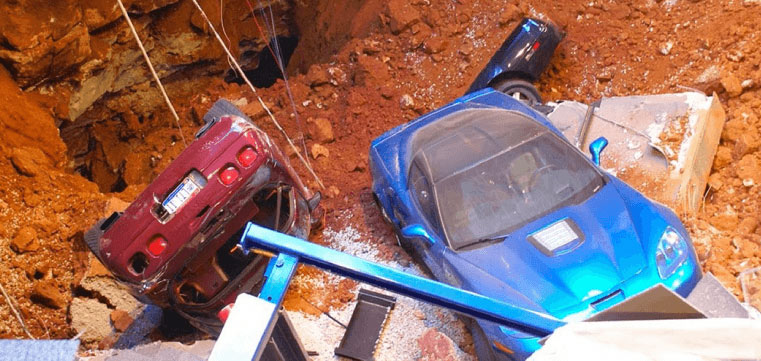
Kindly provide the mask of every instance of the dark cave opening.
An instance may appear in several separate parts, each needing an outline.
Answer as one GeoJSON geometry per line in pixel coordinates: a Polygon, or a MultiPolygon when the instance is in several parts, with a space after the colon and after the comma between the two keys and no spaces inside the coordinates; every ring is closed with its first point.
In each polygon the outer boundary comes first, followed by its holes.
{"type": "MultiPolygon", "coordinates": [[[[263,49],[259,52],[246,52],[241,57],[258,56],[259,60],[257,68],[250,70],[244,70],[245,74],[254,86],[258,88],[266,88],[271,86],[279,79],[283,79],[283,75],[273,54],[280,54],[283,60],[283,69],[287,69],[287,65],[297,46],[299,41],[298,37],[294,36],[290,37],[276,37],[271,40],[268,47],[263,49]]],[[[231,83],[244,84],[244,80],[233,69],[229,69],[225,77],[225,81],[231,83]]]]}

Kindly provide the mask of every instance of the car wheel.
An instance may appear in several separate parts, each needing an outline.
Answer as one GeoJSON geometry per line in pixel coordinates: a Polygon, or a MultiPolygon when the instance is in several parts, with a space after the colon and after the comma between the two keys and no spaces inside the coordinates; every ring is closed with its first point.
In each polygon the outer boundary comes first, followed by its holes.
{"type": "Polygon", "coordinates": [[[215,120],[218,120],[222,117],[226,115],[235,115],[245,119],[249,119],[241,110],[231,103],[225,99],[220,99],[214,103],[214,104],[206,113],[203,118],[205,124],[211,123],[215,120]]]}
{"type": "Polygon", "coordinates": [[[522,79],[504,79],[493,84],[492,88],[510,96],[530,106],[543,103],[540,95],[534,85],[522,79]]]}
{"type": "Polygon", "coordinates": [[[94,224],[84,235],[84,240],[86,244],[93,254],[100,260],[100,246],[99,241],[104,232],[101,230],[101,226],[108,218],[102,218],[94,224]]]}
{"type": "Polygon", "coordinates": [[[213,337],[217,337],[220,335],[223,325],[220,321],[204,321],[191,317],[183,315],[188,322],[194,327],[199,330],[213,337]]]}
{"type": "Polygon", "coordinates": [[[490,342],[488,338],[476,321],[473,319],[468,317],[464,319],[465,323],[472,336],[474,348],[479,361],[499,361],[495,354],[490,342]]]}

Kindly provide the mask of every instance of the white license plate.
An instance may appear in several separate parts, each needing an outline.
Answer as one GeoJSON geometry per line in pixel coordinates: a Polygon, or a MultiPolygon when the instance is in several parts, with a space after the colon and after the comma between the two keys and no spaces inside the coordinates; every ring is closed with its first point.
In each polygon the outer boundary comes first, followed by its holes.
{"type": "Polygon", "coordinates": [[[196,194],[200,191],[201,187],[193,181],[192,177],[188,176],[178,185],[162,203],[162,205],[168,214],[173,215],[188,202],[196,194]]]}

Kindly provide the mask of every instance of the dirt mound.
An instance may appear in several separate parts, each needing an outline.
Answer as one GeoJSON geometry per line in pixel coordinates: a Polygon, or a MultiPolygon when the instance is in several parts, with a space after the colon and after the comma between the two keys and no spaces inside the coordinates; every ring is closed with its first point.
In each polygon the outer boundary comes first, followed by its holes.
{"type": "MultiPolygon", "coordinates": [[[[602,96],[672,92],[691,88],[718,92],[729,114],[701,214],[687,222],[704,266],[737,292],[736,277],[742,270],[761,265],[760,172],[761,52],[756,45],[761,34],[761,6],[755,1],[650,1],[632,5],[597,1],[389,1],[311,1],[275,4],[276,19],[293,15],[302,37],[289,72],[290,100],[284,80],[258,92],[302,150],[325,185],[326,229],[337,233],[351,226],[381,258],[409,261],[382,220],[370,193],[367,153],[371,140],[389,129],[459,97],[523,15],[555,20],[567,35],[538,85],[544,99],[593,101],[602,96]]],[[[0,142],[0,255],[0,280],[34,336],[68,337],[73,335],[65,313],[84,271],[86,260],[80,234],[102,214],[106,197],[99,192],[126,189],[118,195],[128,201],[184,149],[178,133],[117,11],[88,1],[41,6],[39,11],[0,25],[0,58],[24,92],[0,69],[0,125],[5,133],[0,142]],[[57,133],[60,126],[69,151],[57,133]],[[72,174],[72,168],[94,181],[72,174]],[[48,23],[53,13],[59,21],[48,23]]],[[[200,116],[220,96],[240,104],[286,151],[284,138],[256,104],[256,95],[249,90],[221,79],[228,65],[188,1],[127,1],[179,112],[186,137],[200,125],[200,116]]],[[[243,1],[227,1],[223,17],[236,52],[254,65],[264,42],[243,1]]],[[[328,308],[350,298],[351,282],[340,283],[310,269],[301,273],[322,281],[332,292],[310,289],[307,282],[293,291],[288,306],[301,309],[328,308]]],[[[0,302],[0,337],[24,337],[23,330],[6,302],[0,302]]],[[[316,182],[292,154],[292,161],[305,181],[317,190],[316,182]]],[[[3,4],[5,12],[16,11],[36,4],[35,0],[3,4]]],[[[214,20],[220,17],[218,2],[201,1],[214,20]]],[[[291,23],[279,20],[277,28],[287,32],[291,23]]]]}

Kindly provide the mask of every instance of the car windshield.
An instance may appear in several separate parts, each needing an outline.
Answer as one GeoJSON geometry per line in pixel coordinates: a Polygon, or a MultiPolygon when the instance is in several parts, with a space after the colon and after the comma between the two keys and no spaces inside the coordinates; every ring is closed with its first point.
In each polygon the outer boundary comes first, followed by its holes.
{"type": "Polygon", "coordinates": [[[458,250],[475,247],[484,242],[494,241],[524,225],[546,214],[566,205],[578,203],[589,197],[605,183],[602,176],[582,155],[574,150],[558,136],[524,115],[505,111],[499,116],[489,116],[474,120],[428,146],[425,150],[433,180],[438,207],[446,234],[452,248],[458,250]],[[446,174],[442,174],[441,169],[447,169],[446,174]],[[501,118],[501,123],[493,121],[501,118]]]}

